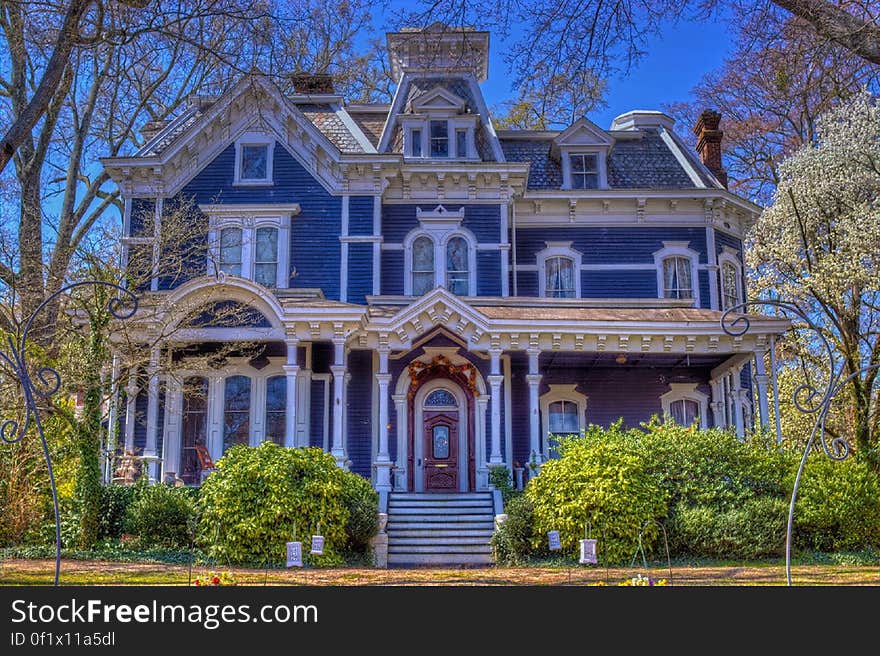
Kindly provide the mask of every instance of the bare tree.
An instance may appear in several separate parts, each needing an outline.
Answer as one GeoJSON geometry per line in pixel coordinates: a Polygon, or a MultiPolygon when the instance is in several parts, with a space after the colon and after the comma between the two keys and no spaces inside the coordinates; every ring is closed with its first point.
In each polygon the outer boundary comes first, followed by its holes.
{"type": "MultiPolygon", "coordinates": [[[[740,14],[736,19],[739,35],[736,49],[719,70],[706,75],[693,91],[694,100],[668,106],[666,110],[686,125],[694,125],[698,114],[709,106],[723,115],[725,165],[730,175],[733,190],[761,204],[768,204],[779,181],[778,165],[783,159],[805,144],[816,142],[816,121],[818,116],[857,94],[864,88],[876,92],[880,86],[880,68],[834,43],[820,37],[802,21],[777,8],[770,8],[765,12],[740,14]]],[[[693,141],[693,135],[685,131],[682,135],[693,141]]]]}
{"type": "Polygon", "coordinates": [[[772,3],[809,24],[819,37],[838,44],[867,61],[880,65],[880,27],[877,0],[696,0],[681,2],[670,0],[622,0],[615,2],[600,0],[421,0],[396,13],[397,24],[426,26],[438,21],[452,27],[471,26],[481,29],[493,29],[498,35],[514,37],[507,57],[519,87],[539,74],[544,81],[559,75],[576,80],[575,72],[589,70],[600,78],[619,67],[627,68],[645,54],[648,36],[661,32],[664,24],[686,16],[706,20],[717,18],[722,11],[736,9],[749,12],[761,12],[772,3]]]}

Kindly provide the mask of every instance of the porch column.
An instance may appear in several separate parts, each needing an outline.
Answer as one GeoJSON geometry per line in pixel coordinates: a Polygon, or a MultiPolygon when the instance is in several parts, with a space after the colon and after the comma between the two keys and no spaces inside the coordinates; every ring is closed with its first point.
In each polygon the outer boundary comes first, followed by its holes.
{"type": "Polygon", "coordinates": [[[292,447],[303,446],[297,443],[297,393],[299,368],[298,361],[298,338],[289,335],[285,342],[287,350],[287,361],[283,367],[286,377],[285,436],[284,447],[292,447]]]}
{"type": "Polygon", "coordinates": [[[157,447],[159,427],[158,423],[159,389],[159,363],[161,355],[161,347],[154,345],[151,350],[148,368],[148,403],[146,420],[147,424],[146,439],[143,456],[147,460],[148,466],[149,478],[157,481],[157,447]]]}
{"type": "Polygon", "coordinates": [[[118,378],[119,374],[118,357],[113,354],[109,379],[109,393],[108,422],[105,446],[102,456],[102,464],[103,480],[105,484],[109,483],[113,475],[113,456],[118,445],[118,425],[119,383],[118,378]]]}
{"type": "Polygon", "coordinates": [[[500,371],[500,349],[490,349],[490,374],[488,378],[490,385],[491,421],[491,449],[489,461],[489,466],[502,466],[504,463],[501,452],[501,388],[504,378],[500,371]]]}
{"type": "Polygon", "coordinates": [[[742,367],[735,367],[731,373],[731,395],[733,400],[734,416],[734,420],[737,438],[743,438],[745,434],[742,402],[741,385],[741,380],[740,376],[742,367]]]}
{"type": "Polygon", "coordinates": [[[399,491],[407,491],[407,461],[405,455],[407,452],[407,429],[406,414],[407,394],[394,394],[391,398],[395,405],[397,432],[397,461],[394,470],[394,488],[399,491]]]}
{"type": "Polygon", "coordinates": [[[378,451],[375,464],[376,468],[376,489],[380,492],[388,492],[392,491],[391,476],[391,470],[392,464],[390,459],[388,439],[388,389],[391,378],[388,368],[389,349],[387,345],[380,345],[378,353],[379,361],[379,368],[376,377],[378,384],[378,451]]]}
{"type": "Polygon", "coordinates": [[[769,378],[766,371],[764,358],[766,351],[755,351],[755,379],[757,386],[759,420],[762,430],[769,428],[768,386],[769,378]]]}
{"type": "Polygon", "coordinates": [[[711,394],[711,408],[713,415],[713,423],[715,427],[722,428],[727,428],[727,423],[725,415],[724,390],[723,377],[710,380],[711,394]]]}
{"type": "Polygon", "coordinates": [[[530,461],[539,467],[543,461],[540,437],[539,394],[539,388],[542,378],[539,372],[539,360],[540,350],[528,349],[529,363],[529,372],[526,377],[529,387],[530,445],[530,461]]]}
{"type": "Polygon", "coordinates": [[[180,476],[181,424],[183,401],[183,382],[179,377],[169,376],[167,380],[165,399],[165,419],[163,451],[163,460],[161,470],[161,480],[165,481],[167,476],[173,473],[176,477],[180,476]]]}
{"type": "Polygon", "coordinates": [[[334,348],[334,363],[331,367],[334,385],[333,408],[333,428],[331,454],[335,457],[338,467],[346,468],[346,457],[344,427],[344,395],[345,379],[347,371],[345,353],[345,338],[333,340],[334,348]]]}
{"type": "Polygon", "coordinates": [[[477,411],[476,422],[476,431],[477,439],[479,443],[476,448],[476,479],[475,484],[477,490],[484,490],[488,489],[488,469],[485,457],[486,423],[485,419],[487,406],[491,398],[487,395],[480,395],[475,398],[477,411]]]}
{"type": "Polygon", "coordinates": [[[124,451],[129,452],[133,452],[134,448],[134,438],[136,415],[136,406],[138,390],[138,385],[137,380],[138,370],[138,366],[133,366],[130,370],[127,384],[125,388],[126,396],[126,407],[124,437],[124,451]]]}
{"type": "Polygon", "coordinates": [[[775,335],[770,335],[770,355],[771,381],[773,393],[775,417],[775,423],[776,439],[777,443],[782,443],[782,438],[780,408],[777,374],[776,358],[775,335]]]}

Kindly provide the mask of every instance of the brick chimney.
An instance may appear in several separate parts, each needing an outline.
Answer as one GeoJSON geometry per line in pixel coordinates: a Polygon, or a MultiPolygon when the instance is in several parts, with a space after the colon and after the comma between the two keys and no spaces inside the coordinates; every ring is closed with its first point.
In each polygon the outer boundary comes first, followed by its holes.
{"type": "Polygon", "coordinates": [[[697,138],[696,149],[703,163],[718,179],[726,188],[728,184],[727,174],[722,165],[722,150],[721,146],[723,135],[723,131],[719,129],[721,114],[715,111],[707,109],[701,113],[693,130],[697,138]]]}
{"type": "Polygon", "coordinates": [[[295,94],[301,94],[311,95],[318,94],[334,94],[333,77],[329,74],[316,74],[304,72],[293,74],[292,79],[295,94]]]}

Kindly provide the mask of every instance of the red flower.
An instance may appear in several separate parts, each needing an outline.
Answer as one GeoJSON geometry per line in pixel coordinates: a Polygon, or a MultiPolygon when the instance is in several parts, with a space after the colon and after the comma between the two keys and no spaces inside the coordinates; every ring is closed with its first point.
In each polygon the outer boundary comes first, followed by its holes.
{"type": "Polygon", "coordinates": [[[201,584],[200,580],[198,579],[195,580],[195,585],[198,586],[202,585],[201,584]]]}
{"type": "Polygon", "coordinates": [[[212,579],[212,584],[215,585],[219,585],[220,583],[220,578],[216,576],[215,575],[212,579]]]}

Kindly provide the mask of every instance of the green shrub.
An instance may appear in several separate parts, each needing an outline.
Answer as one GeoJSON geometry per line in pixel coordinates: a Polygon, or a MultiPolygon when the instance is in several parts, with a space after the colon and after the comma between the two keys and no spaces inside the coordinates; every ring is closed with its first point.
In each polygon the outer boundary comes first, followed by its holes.
{"type": "Polygon", "coordinates": [[[495,559],[499,564],[514,565],[524,564],[532,552],[532,541],[534,529],[534,508],[532,503],[526,495],[519,495],[514,497],[506,504],[505,511],[507,518],[497,529],[490,540],[495,552],[495,559]]]}
{"type": "Polygon", "coordinates": [[[706,506],[721,510],[736,509],[750,499],[767,496],[781,498],[787,495],[784,483],[785,473],[791,461],[776,448],[770,448],[758,437],[740,441],[732,431],[716,429],[702,431],[689,427],[681,427],[670,421],[660,423],[657,419],[642,425],[642,430],[627,431],[623,438],[633,446],[642,458],[648,471],[658,474],[669,496],[671,508],[679,508],[682,501],[686,507],[706,506]]]}
{"type": "Polygon", "coordinates": [[[184,487],[175,487],[164,484],[157,484],[143,488],[129,507],[126,517],[125,530],[136,537],[138,548],[162,547],[167,548],[186,548],[190,546],[191,538],[190,528],[192,524],[196,505],[193,498],[193,492],[184,487]]]}
{"type": "Polygon", "coordinates": [[[783,551],[788,504],[781,498],[764,497],[746,500],[740,508],[725,510],[709,506],[688,507],[682,502],[674,514],[670,536],[676,550],[691,556],[718,558],[750,559],[780,555],[783,551]]]}
{"type": "Polygon", "coordinates": [[[349,542],[349,549],[354,552],[367,553],[371,539],[378,533],[379,526],[378,509],[378,494],[365,478],[355,475],[344,476],[342,491],[344,504],[349,514],[345,529],[349,542]]]}
{"type": "MultiPolygon", "coordinates": [[[[825,551],[851,551],[880,546],[880,481],[867,464],[851,457],[844,461],[832,461],[823,454],[817,453],[809,458],[800,482],[798,497],[795,505],[793,540],[798,547],[825,551]]],[[[789,483],[793,485],[793,472],[789,483]]]]}
{"type": "Polygon", "coordinates": [[[140,487],[136,485],[120,485],[112,484],[103,486],[101,496],[101,512],[99,530],[99,540],[119,539],[125,530],[125,522],[128,510],[137,497],[140,487]]]}
{"type": "Polygon", "coordinates": [[[513,486],[510,470],[505,466],[494,466],[489,468],[489,484],[501,493],[503,504],[506,506],[509,500],[517,493],[513,486]]]}
{"type": "Polygon", "coordinates": [[[377,495],[365,480],[336,466],[334,457],[317,448],[283,448],[269,441],[257,447],[237,446],[229,449],[217,463],[217,469],[204,483],[201,489],[200,505],[199,540],[211,557],[226,563],[283,563],[286,542],[291,541],[295,530],[296,539],[303,542],[306,561],[319,565],[342,564],[342,554],[373,531],[365,517],[378,512],[377,495]],[[307,552],[310,536],[319,532],[325,539],[324,556],[311,557],[307,552]],[[353,507],[357,516],[353,521],[353,507]]]}
{"type": "Polygon", "coordinates": [[[602,539],[598,547],[598,557],[608,563],[619,563],[631,558],[637,548],[639,533],[647,523],[643,536],[643,545],[649,550],[660,530],[651,520],[661,521],[666,516],[668,492],[664,489],[659,476],[648,471],[639,453],[626,439],[622,439],[617,426],[608,431],[591,426],[581,438],[563,438],[559,444],[560,458],[544,463],[540,475],[528,483],[525,493],[534,505],[535,533],[532,546],[539,548],[546,542],[546,533],[551,530],[559,530],[563,553],[576,554],[579,539],[583,537],[586,523],[591,522],[594,531],[602,531],[602,539]]]}

